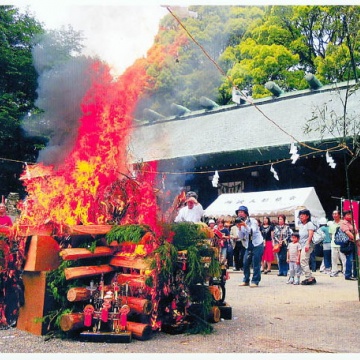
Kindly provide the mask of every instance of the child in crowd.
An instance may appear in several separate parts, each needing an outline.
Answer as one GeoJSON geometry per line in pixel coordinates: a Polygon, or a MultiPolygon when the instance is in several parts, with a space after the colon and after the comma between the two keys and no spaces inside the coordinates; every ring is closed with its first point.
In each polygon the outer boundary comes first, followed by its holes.
{"type": "Polygon", "coordinates": [[[288,244],[287,249],[287,262],[289,265],[289,278],[287,282],[287,284],[291,284],[298,285],[300,284],[300,280],[301,270],[300,262],[301,246],[299,242],[299,233],[295,232],[291,234],[291,242],[288,244]],[[295,277],[296,274],[296,279],[295,277]]]}

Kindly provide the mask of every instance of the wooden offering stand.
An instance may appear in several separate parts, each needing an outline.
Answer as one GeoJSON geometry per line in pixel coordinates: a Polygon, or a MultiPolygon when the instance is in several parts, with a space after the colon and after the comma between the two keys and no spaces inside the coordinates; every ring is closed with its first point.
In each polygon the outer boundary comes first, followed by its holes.
{"type": "MultiPolygon", "coordinates": [[[[59,320],[60,329],[78,337],[80,341],[130,343],[132,339],[148,340],[152,337],[155,322],[160,320],[162,324],[161,330],[170,334],[182,333],[188,324],[185,306],[177,308],[176,298],[170,303],[166,302],[162,308],[157,307],[163,299],[154,301],[153,295],[157,293],[147,281],[153,271],[150,267],[153,253],[145,255],[138,249],[131,254],[122,249],[121,244],[115,243],[107,244],[105,236],[112,228],[107,225],[99,225],[83,226],[79,225],[70,228],[70,236],[76,237],[76,242],[69,247],[61,249],[55,239],[49,234],[36,235],[32,233],[24,271],[25,297],[25,306],[20,309],[18,324],[19,329],[43,336],[46,332],[46,325],[35,320],[46,315],[49,307],[46,289],[46,276],[47,272],[58,268],[64,260],[71,264],[62,271],[68,284],[66,298],[74,311],[62,315],[59,320]],[[185,319],[183,323],[173,321],[175,316],[185,319]],[[95,238],[105,240],[93,244],[95,238]],[[174,313],[170,318],[168,313],[174,313]]],[[[211,309],[205,321],[216,323],[222,319],[231,319],[231,307],[224,302],[225,294],[225,279],[226,270],[223,265],[220,280],[206,279],[206,287],[213,299],[211,309]]],[[[186,275],[187,261],[187,250],[178,251],[178,268],[183,278],[173,286],[184,286],[183,281],[186,275]]],[[[197,318],[202,313],[202,302],[192,303],[188,310],[197,318]]],[[[202,258],[203,267],[209,266],[211,258],[206,256],[202,258]]],[[[135,248],[142,245],[133,244],[135,248]]],[[[166,296],[171,300],[171,294],[166,296]]]]}

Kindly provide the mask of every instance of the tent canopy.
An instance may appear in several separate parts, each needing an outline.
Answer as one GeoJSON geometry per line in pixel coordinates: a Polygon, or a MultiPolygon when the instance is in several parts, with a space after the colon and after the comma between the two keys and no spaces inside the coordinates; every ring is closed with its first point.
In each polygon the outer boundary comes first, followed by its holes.
{"type": "Polygon", "coordinates": [[[218,198],[205,209],[205,216],[217,218],[230,216],[232,217],[236,216],[235,211],[242,205],[247,206],[249,210],[249,215],[254,217],[269,216],[269,217],[281,214],[291,217],[296,217],[299,210],[307,208],[314,218],[318,218],[325,217],[325,212],[315,191],[314,187],[307,187],[305,188],[298,188],[282,190],[242,193],[228,193],[219,195],[218,198]]]}

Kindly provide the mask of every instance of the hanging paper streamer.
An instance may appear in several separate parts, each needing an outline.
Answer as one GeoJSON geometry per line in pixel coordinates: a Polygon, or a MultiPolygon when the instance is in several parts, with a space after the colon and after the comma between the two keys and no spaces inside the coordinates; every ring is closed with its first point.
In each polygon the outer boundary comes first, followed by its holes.
{"type": "Polygon", "coordinates": [[[298,159],[300,155],[296,152],[298,151],[297,147],[293,144],[295,143],[291,143],[290,150],[290,152],[288,153],[292,154],[291,158],[292,160],[292,164],[295,164],[298,159]]]}
{"type": "Polygon", "coordinates": [[[25,162],[25,167],[26,171],[25,169],[27,178],[29,181],[31,178],[31,176],[27,162],[25,162]]]}
{"type": "Polygon", "coordinates": [[[270,171],[274,174],[274,178],[277,180],[279,180],[278,174],[277,173],[273,167],[272,163],[271,166],[270,171]]]}
{"type": "Polygon", "coordinates": [[[241,93],[238,89],[235,88],[237,87],[233,87],[232,90],[232,101],[238,104],[242,104],[240,103],[245,102],[244,99],[244,98],[241,93]]]}
{"type": "Polygon", "coordinates": [[[336,163],[335,163],[333,158],[332,157],[328,152],[327,150],[326,155],[326,160],[329,166],[334,169],[336,167],[336,163]]]}
{"type": "Polygon", "coordinates": [[[219,176],[217,171],[215,171],[215,173],[213,177],[212,182],[213,187],[218,187],[218,184],[219,176]]]}

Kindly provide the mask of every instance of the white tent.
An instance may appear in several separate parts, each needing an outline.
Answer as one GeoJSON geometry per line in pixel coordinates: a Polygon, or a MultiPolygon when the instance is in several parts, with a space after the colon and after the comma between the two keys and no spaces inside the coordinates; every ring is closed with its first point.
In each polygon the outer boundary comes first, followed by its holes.
{"type": "Polygon", "coordinates": [[[298,211],[305,208],[309,210],[313,218],[318,218],[325,217],[325,212],[313,187],[307,187],[305,188],[298,188],[282,190],[242,193],[228,193],[219,195],[217,199],[205,209],[205,216],[213,218],[232,216],[236,216],[235,212],[241,205],[245,205],[249,211],[249,215],[255,217],[260,217],[264,216],[275,217],[280,214],[285,214],[291,220],[298,216],[298,211]]]}

